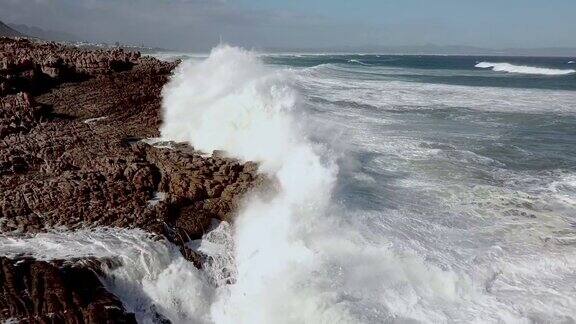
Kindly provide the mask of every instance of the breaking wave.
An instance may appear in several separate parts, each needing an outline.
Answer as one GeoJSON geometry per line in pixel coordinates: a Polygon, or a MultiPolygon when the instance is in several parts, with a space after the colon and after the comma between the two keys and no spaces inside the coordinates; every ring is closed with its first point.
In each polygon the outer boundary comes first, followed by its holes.
{"type": "Polygon", "coordinates": [[[480,68],[486,68],[494,70],[492,71],[523,74],[546,75],[566,75],[576,73],[576,70],[570,69],[555,69],[529,66],[515,65],[508,63],[498,63],[484,62],[480,62],[475,65],[475,67],[480,68]]]}
{"type": "Polygon", "coordinates": [[[224,150],[236,158],[261,162],[261,170],[278,181],[278,193],[271,199],[251,197],[240,212],[235,223],[234,236],[236,277],[233,285],[222,287],[212,309],[213,321],[220,323],[256,323],[343,320],[348,314],[330,306],[332,297],[312,279],[314,271],[322,271],[320,249],[311,245],[319,230],[328,221],[326,213],[337,170],[332,160],[322,147],[312,144],[306,137],[306,127],[298,118],[298,95],[293,89],[289,72],[270,69],[261,64],[256,55],[243,50],[222,45],[213,51],[208,59],[200,64],[183,63],[164,91],[164,123],[161,129],[162,137],[188,142],[203,151],[224,150]]]}
{"type": "MultiPolygon", "coordinates": [[[[207,60],[199,63],[185,62],[179,66],[172,80],[164,89],[162,138],[190,142],[195,148],[205,151],[224,150],[234,157],[260,162],[263,172],[276,179],[277,191],[272,199],[253,195],[245,200],[236,220],[231,237],[234,253],[226,267],[234,270],[232,284],[218,286],[210,311],[210,320],[219,323],[344,323],[400,321],[465,321],[471,318],[488,318],[494,321],[519,321],[524,317],[513,307],[486,293],[483,280],[434,265],[409,248],[396,251],[385,237],[375,233],[365,215],[351,213],[332,199],[338,172],[336,161],[337,154],[321,143],[329,142],[329,135],[321,134],[310,124],[296,89],[296,72],[269,68],[262,64],[255,54],[234,47],[220,46],[212,51],[207,60]]],[[[475,274],[490,280],[492,273],[475,274]]]]}
{"type": "Polygon", "coordinates": [[[368,64],[356,59],[351,59],[347,61],[350,63],[354,63],[365,66],[370,66],[370,64],[368,64]]]}

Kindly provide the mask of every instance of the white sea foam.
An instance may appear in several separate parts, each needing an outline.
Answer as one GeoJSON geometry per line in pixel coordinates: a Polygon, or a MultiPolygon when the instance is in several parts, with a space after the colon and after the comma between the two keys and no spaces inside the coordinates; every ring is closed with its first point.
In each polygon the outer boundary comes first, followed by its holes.
{"type": "Polygon", "coordinates": [[[161,138],[144,138],[146,139],[142,139],[139,141],[155,147],[157,148],[168,149],[173,149],[173,143],[169,141],[166,141],[161,138]]]}
{"type": "Polygon", "coordinates": [[[308,293],[312,271],[318,267],[319,260],[313,256],[317,253],[306,245],[311,228],[324,217],[336,171],[332,162],[321,158],[317,151],[322,150],[307,141],[303,127],[295,120],[297,96],[286,73],[264,67],[253,53],[225,46],[215,49],[206,61],[199,64],[185,63],[180,66],[173,79],[164,89],[164,123],[161,129],[162,136],[169,139],[190,141],[197,148],[207,151],[222,149],[239,158],[261,162],[263,171],[279,181],[279,194],[269,201],[255,197],[246,203],[237,220],[235,234],[235,267],[237,271],[236,283],[220,292],[218,301],[213,307],[212,315],[216,322],[264,323],[274,321],[320,320],[332,317],[341,318],[346,315],[331,313],[317,314],[315,310],[328,302],[322,293],[308,293]]]}
{"type": "Polygon", "coordinates": [[[474,67],[481,68],[488,68],[498,72],[503,72],[523,74],[546,75],[552,76],[557,75],[566,75],[576,73],[576,70],[570,69],[557,69],[537,67],[529,66],[515,65],[508,63],[479,62],[474,67]]]}
{"type": "Polygon", "coordinates": [[[309,126],[294,89],[296,76],[291,72],[269,69],[262,65],[253,53],[221,45],[205,62],[182,64],[164,91],[162,136],[172,140],[187,141],[205,151],[220,149],[242,159],[261,162],[262,170],[279,181],[278,194],[270,199],[252,197],[246,200],[233,229],[234,256],[228,261],[235,274],[234,284],[219,287],[211,310],[211,320],[217,323],[302,323],[407,321],[444,322],[448,321],[511,322],[527,321],[523,309],[486,291],[486,282],[493,282],[496,270],[482,267],[469,274],[453,270],[449,264],[442,267],[424,259],[411,245],[396,246],[378,231],[381,225],[371,224],[369,215],[349,214],[331,199],[337,173],[333,152],[310,141],[309,135],[323,136],[309,126]]]}
{"type": "Polygon", "coordinates": [[[1,255],[15,256],[25,254],[41,260],[65,259],[89,257],[112,258],[121,262],[121,267],[105,270],[107,276],[103,278],[106,286],[120,298],[129,311],[135,312],[140,323],[154,323],[158,313],[176,323],[209,323],[209,309],[214,297],[214,290],[207,274],[200,272],[189,262],[183,258],[177,247],[140,230],[107,229],[102,228],[93,230],[83,230],[75,232],[53,232],[38,234],[34,236],[11,237],[6,235],[0,235],[1,255]]]}
{"type": "MultiPolygon", "coordinates": [[[[485,111],[540,113],[552,112],[570,114],[576,113],[576,95],[574,91],[539,89],[520,89],[516,88],[482,87],[427,83],[420,83],[408,82],[390,78],[386,75],[373,78],[358,78],[354,71],[339,69],[334,69],[333,65],[327,64],[305,69],[297,74],[298,86],[311,95],[332,102],[346,102],[352,105],[365,105],[384,110],[428,109],[441,107],[450,108],[463,108],[485,111]]],[[[333,114],[342,113],[346,106],[333,109],[333,114]]],[[[365,115],[358,118],[366,118],[365,115]]]]}
{"type": "Polygon", "coordinates": [[[207,60],[200,63],[186,62],[180,65],[170,83],[165,87],[163,104],[164,122],[161,128],[161,137],[172,140],[193,142],[196,149],[209,152],[220,148],[241,159],[261,161],[265,170],[272,173],[281,167],[290,150],[303,151],[297,144],[300,140],[294,128],[299,126],[287,112],[295,108],[296,94],[289,85],[284,72],[268,69],[261,64],[256,56],[227,47],[218,47],[207,60]],[[237,61],[229,52],[239,52],[237,61]]]}
{"type": "Polygon", "coordinates": [[[154,195],[152,199],[148,200],[148,206],[152,207],[157,205],[160,202],[165,200],[167,196],[167,193],[163,192],[154,192],[154,195]]]}
{"type": "Polygon", "coordinates": [[[347,61],[350,63],[354,63],[366,66],[370,66],[370,64],[368,64],[356,59],[351,59],[347,61]]]}
{"type": "Polygon", "coordinates": [[[205,59],[209,54],[196,53],[176,52],[159,52],[157,53],[145,54],[145,55],[153,57],[163,61],[172,62],[179,60],[190,60],[199,61],[205,59]]]}

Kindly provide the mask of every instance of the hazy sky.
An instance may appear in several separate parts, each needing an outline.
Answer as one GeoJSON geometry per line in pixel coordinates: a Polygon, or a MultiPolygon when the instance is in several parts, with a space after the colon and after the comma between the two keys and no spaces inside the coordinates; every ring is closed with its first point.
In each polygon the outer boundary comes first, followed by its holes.
{"type": "Polygon", "coordinates": [[[206,50],[218,42],[220,36],[229,43],[258,48],[280,47],[285,48],[311,48],[377,45],[387,46],[432,44],[443,45],[470,45],[484,47],[533,47],[576,46],[576,0],[333,0],[0,0],[0,19],[10,23],[21,23],[59,31],[66,31],[88,39],[111,42],[117,41],[143,44],[174,49],[206,50]]]}

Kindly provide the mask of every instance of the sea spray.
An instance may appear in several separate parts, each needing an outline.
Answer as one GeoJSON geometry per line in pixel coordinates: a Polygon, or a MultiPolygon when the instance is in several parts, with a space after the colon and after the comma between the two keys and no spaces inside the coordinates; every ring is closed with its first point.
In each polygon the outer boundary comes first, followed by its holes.
{"type": "Polygon", "coordinates": [[[117,266],[103,268],[105,275],[102,279],[107,289],[119,297],[128,311],[135,313],[139,323],[158,323],[159,319],[166,318],[175,323],[210,323],[209,308],[215,297],[213,284],[207,274],[195,268],[193,264],[185,259],[176,246],[165,240],[141,230],[133,229],[100,228],[87,230],[41,233],[31,236],[10,236],[0,235],[1,254],[12,257],[26,255],[41,260],[96,258],[111,259],[117,266]]]}
{"type": "Polygon", "coordinates": [[[524,74],[541,75],[556,76],[572,74],[576,73],[576,70],[570,69],[558,69],[538,67],[518,65],[514,65],[509,63],[500,63],[484,62],[480,62],[475,65],[475,67],[480,68],[486,68],[494,70],[492,71],[502,72],[524,74]]]}
{"type": "Polygon", "coordinates": [[[216,149],[224,150],[233,156],[246,160],[260,161],[267,173],[274,174],[279,170],[290,149],[297,146],[298,136],[297,124],[293,122],[289,111],[295,108],[296,94],[288,84],[289,80],[283,72],[266,69],[258,60],[256,56],[239,49],[223,46],[214,50],[208,59],[200,63],[189,61],[183,62],[178,68],[169,84],[163,90],[163,124],[161,128],[162,137],[180,141],[188,141],[197,149],[209,152],[216,149]]]}
{"type": "Polygon", "coordinates": [[[207,151],[224,150],[236,157],[261,163],[262,170],[278,181],[278,194],[272,199],[265,200],[251,196],[237,218],[234,233],[237,276],[234,284],[219,291],[219,301],[213,307],[212,316],[217,323],[255,323],[278,322],[282,318],[288,322],[304,320],[316,312],[315,307],[327,307],[317,295],[305,295],[308,284],[319,261],[315,251],[308,246],[307,241],[310,231],[324,217],[337,170],[332,160],[322,158],[317,152],[323,148],[310,144],[305,135],[305,127],[295,120],[297,97],[291,86],[288,72],[268,69],[261,64],[254,54],[236,48],[221,46],[213,51],[207,60],[199,64],[185,63],[180,66],[173,79],[164,89],[164,123],[161,128],[162,138],[188,141],[198,149],[207,151]]]}
{"type": "MultiPolygon", "coordinates": [[[[346,214],[343,207],[330,200],[338,172],[332,151],[310,140],[312,131],[306,123],[306,114],[301,109],[290,71],[267,68],[250,52],[227,46],[219,46],[202,63],[184,62],[164,89],[162,138],[184,141],[203,151],[224,150],[233,157],[260,162],[262,171],[277,180],[279,192],[272,198],[266,199],[256,196],[247,197],[235,221],[233,232],[234,257],[229,260],[236,276],[231,284],[218,286],[211,310],[211,320],[217,323],[277,323],[380,322],[393,319],[400,320],[447,321],[451,318],[469,319],[457,309],[482,304],[482,308],[474,307],[476,316],[509,320],[517,319],[512,309],[483,293],[483,287],[466,276],[434,266],[410,250],[394,251],[384,237],[371,234],[373,230],[362,215],[346,214]]],[[[485,274],[478,274],[489,278],[493,275],[488,268],[485,274]]]]}

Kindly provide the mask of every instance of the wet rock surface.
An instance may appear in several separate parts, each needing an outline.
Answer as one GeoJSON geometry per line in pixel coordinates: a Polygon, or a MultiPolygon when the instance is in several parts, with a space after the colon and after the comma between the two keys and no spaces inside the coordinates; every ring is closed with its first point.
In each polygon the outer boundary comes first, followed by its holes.
{"type": "MultiPolygon", "coordinates": [[[[177,63],[169,63],[131,53],[116,51],[89,52],[52,43],[34,43],[29,41],[0,38],[0,189],[0,233],[7,235],[33,233],[59,228],[74,229],[106,226],[143,229],[163,236],[179,246],[186,257],[199,266],[201,257],[184,246],[191,239],[200,238],[210,226],[212,219],[230,220],[244,194],[265,182],[254,163],[241,163],[218,154],[210,155],[196,151],[190,145],[152,140],[159,137],[161,90],[177,63]]],[[[10,311],[0,310],[0,320],[6,320],[16,302],[5,293],[2,308],[8,307],[10,311]]],[[[62,266],[28,260],[28,264],[56,271],[62,266]]],[[[75,317],[63,317],[65,323],[84,323],[75,317]]],[[[76,304],[69,304],[75,313],[82,312],[76,304]]],[[[29,305],[39,302],[33,295],[29,305]]],[[[13,260],[2,259],[7,267],[13,260]]],[[[7,280],[0,285],[6,291],[7,280]]],[[[26,317],[34,309],[26,309],[26,317]]],[[[69,293],[67,285],[60,288],[69,293]]],[[[93,323],[108,323],[92,319],[93,323]]]]}
{"type": "Polygon", "coordinates": [[[119,300],[105,289],[93,268],[98,268],[98,262],[93,260],[77,261],[40,261],[27,258],[9,259],[5,257],[0,257],[0,320],[15,323],[136,323],[134,314],[127,312],[119,300]]]}

